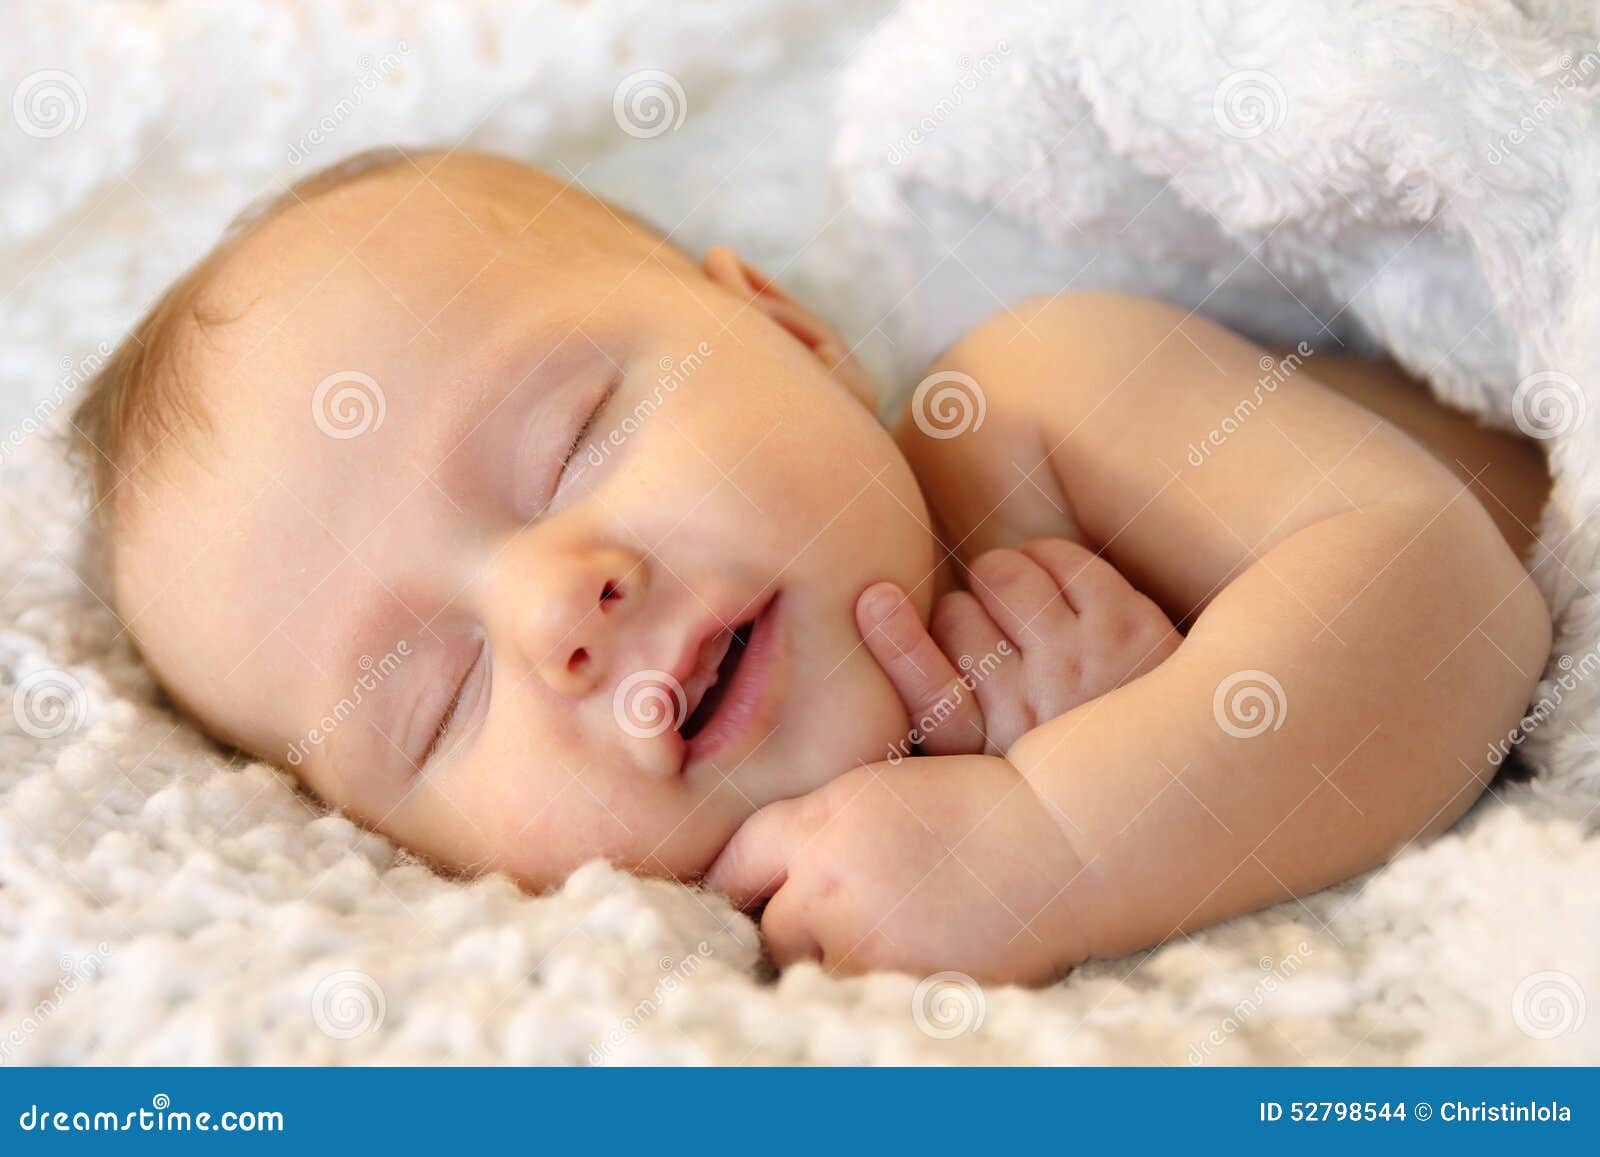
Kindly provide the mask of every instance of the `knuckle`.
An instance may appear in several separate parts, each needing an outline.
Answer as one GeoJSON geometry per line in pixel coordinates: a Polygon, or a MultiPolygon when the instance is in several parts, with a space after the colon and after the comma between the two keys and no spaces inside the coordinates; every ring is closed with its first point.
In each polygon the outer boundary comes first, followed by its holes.
{"type": "Polygon", "coordinates": [[[1075,570],[1103,562],[1097,554],[1084,545],[1065,538],[1046,538],[1030,543],[1027,551],[1057,569],[1068,569],[1075,570]]]}
{"type": "Polygon", "coordinates": [[[1073,540],[1061,537],[1049,537],[1036,540],[1030,544],[1031,548],[1055,558],[1070,559],[1094,558],[1096,554],[1084,545],[1073,540]]]}
{"type": "Polygon", "coordinates": [[[990,585],[1005,585],[1021,577],[1032,564],[1020,551],[1009,548],[996,548],[985,552],[974,560],[971,568],[974,574],[979,575],[990,585]]]}
{"type": "Polygon", "coordinates": [[[788,818],[792,825],[807,833],[814,833],[830,821],[837,810],[836,796],[830,787],[814,791],[785,803],[791,809],[788,818]]]}

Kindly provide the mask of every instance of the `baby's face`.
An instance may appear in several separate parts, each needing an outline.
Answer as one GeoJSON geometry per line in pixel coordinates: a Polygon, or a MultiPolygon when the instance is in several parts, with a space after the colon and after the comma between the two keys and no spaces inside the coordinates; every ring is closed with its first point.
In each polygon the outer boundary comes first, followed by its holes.
{"type": "Polygon", "coordinates": [[[141,503],[116,556],[122,607],[162,682],[217,734],[296,772],[320,796],[439,862],[549,884],[583,859],[601,854],[640,871],[689,876],[702,871],[751,812],[879,757],[905,728],[904,709],[858,639],[851,612],[858,592],[880,578],[915,588],[933,566],[924,504],[907,466],[871,413],[804,346],[759,309],[682,262],[647,259],[650,242],[604,237],[612,221],[549,207],[549,179],[509,164],[461,159],[424,179],[410,166],[345,187],[271,222],[230,261],[211,301],[217,316],[188,363],[202,385],[210,427],[136,483],[141,503]],[[592,227],[596,244],[569,240],[592,227]]]}

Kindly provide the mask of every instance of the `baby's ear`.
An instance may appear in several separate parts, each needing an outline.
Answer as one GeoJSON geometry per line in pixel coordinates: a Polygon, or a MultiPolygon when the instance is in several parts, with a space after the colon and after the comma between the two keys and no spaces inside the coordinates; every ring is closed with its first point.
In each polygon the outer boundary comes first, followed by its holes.
{"type": "Polygon", "coordinates": [[[706,253],[703,263],[704,272],[711,281],[763,313],[804,345],[845,388],[876,416],[877,410],[876,393],[870,376],[839,335],[830,325],[771,281],[767,276],[745,262],[728,246],[716,246],[706,253]]]}

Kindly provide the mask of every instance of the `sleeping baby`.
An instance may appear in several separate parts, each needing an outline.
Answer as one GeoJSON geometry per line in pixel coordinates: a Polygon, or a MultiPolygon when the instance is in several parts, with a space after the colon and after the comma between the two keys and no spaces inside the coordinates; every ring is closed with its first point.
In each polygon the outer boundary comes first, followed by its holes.
{"type": "Polygon", "coordinates": [[[551,886],[590,857],[703,885],[754,911],[776,962],[815,958],[834,971],[959,969],[982,979],[1044,982],[1089,957],[1119,955],[1348,878],[1451,825],[1487,785],[1493,744],[1515,728],[1550,649],[1547,609],[1474,488],[1394,423],[1321,383],[1216,325],[1154,300],[1074,293],[1019,303],[958,340],[929,372],[894,430],[881,426],[869,377],[829,324],[723,246],[695,260],[630,215],[530,166],[484,154],[389,151],[319,173],[247,217],[160,298],[104,367],[75,416],[117,612],[176,708],[219,741],[282,766],[317,797],[449,871],[507,873],[530,889],[551,886]]]}

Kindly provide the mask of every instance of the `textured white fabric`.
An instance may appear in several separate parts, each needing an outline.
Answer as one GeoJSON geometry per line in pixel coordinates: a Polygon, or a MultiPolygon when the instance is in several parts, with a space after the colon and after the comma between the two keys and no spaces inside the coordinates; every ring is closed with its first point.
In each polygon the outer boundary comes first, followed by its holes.
{"type": "MultiPolygon", "coordinates": [[[[1048,991],[972,990],[890,975],[840,982],[808,967],[770,978],[752,924],[714,898],[590,865],[552,896],[526,897],[503,880],[447,881],[340,818],[316,812],[267,766],[235,767],[163,709],[111,617],[79,578],[83,507],[49,438],[86,365],[247,198],[283,179],[379,141],[470,141],[536,159],[642,211],[692,247],[728,239],[834,318],[896,386],[962,328],[1021,292],[1112,283],[1164,293],[1274,337],[1342,338],[1387,347],[1454,400],[1508,421],[1515,383],[1543,369],[1595,381],[1594,100],[1574,90],[1496,165],[1483,158],[1595,36],[1586,5],[1389,4],[906,4],[864,39],[883,8],[770,0],[738,4],[230,4],[101,9],[93,20],[41,3],[11,16],[0,82],[54,86],[68,129],[39,104],[0,126],[0,378],[0,486],[0,697],[0,973],[0,1062],[828,1062],[1567,1061],[1600,1059],[1597,873],[1593,687],[1581,681],[1533,734],[1541,779],[1499,791],[1448,837],[1367,878],[1127,960],[1094,964],[1048,991]],[[619,132],[611,108],[618,81],[642,68],[669,71],[686,92],[682,128],[639,140],[619,132]],[[1217,132],[1214,93],[1239,68],[1270,73],[1286,110],[1277,130],[1239,139],[1217,132]]],[[[1561,614],[1560,649],[1580,660],[1600,636],[1590,529],[1594,499],[1593,406],[1554,446],[1560,477],[1541,580],[1561,614]]]]}

